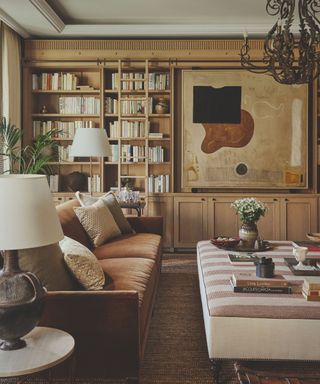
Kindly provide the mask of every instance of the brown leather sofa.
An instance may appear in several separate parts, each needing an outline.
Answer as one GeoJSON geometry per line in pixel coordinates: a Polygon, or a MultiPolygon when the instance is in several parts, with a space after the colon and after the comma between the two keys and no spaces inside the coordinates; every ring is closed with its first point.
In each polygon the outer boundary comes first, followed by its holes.
{"type": "MultiPolygon", "coordinates": [[[[46,299],[45,306],[40,325],[54,327],[65,330],[74,336],[76,343],[75,360],[76,364],[75,377],[101,377],[105,378],[120,377],[126,377],[128,382],[138,382],[139,370],[145,347],[160,275],[162,248],[161,240],[162,230],[162,217],[128,217],[129,222],[136,233],[122,236],[97,248],[92,250],[99,260],[108,280],[106,290],[100,291],[67,291],[49,292],[46,299]]],[[[80,205],[75,199],[57,206],[57,210],[64,234],[80,242],[90,248],[89,239],[74,212],[73,207],[80,205]]]]}

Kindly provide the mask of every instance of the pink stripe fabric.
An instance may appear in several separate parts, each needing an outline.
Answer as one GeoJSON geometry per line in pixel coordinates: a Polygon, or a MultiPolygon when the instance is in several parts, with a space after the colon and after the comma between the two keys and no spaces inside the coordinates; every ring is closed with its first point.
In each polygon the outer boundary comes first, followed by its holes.
{"type": "MultiPolygon", "coordinates": [[[[230,263],[228,257],[228,251],[220,249],[215,246],[208,241],[200,241],[197,246],[197,250],[200,267],[198,272],[204,282],[206,297],[210,316],[229,317],[237,317],[289,319],[320,319],[320,302],[314,302],[308,301],[303,297],[301,293],[281,294],[234,293],[229,281],[232,273],[240,271],[251,271],[255,274],[255,266],[235,266],[230,263]]],[[[289,280],[297,287],[303,280],[303,276],[294,276],[287,265],[284,260],[285,257],[292,257],[292,243],[289,241],[271,241],[272,249],[266,252],[258,252],[259,256],[272,257],[275,264],[275,273],[284,275],[289,280]]],[[[309,252],[307,257],[320,258],[320,252],[309,252]]]]}

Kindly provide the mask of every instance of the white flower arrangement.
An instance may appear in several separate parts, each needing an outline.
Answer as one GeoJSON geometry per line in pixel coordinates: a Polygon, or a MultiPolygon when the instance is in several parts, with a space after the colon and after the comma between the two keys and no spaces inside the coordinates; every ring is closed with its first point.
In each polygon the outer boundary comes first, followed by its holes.
{"type": "Polygon", "coordinates": [[[230,205],[235,209],[237,214],[239,214],[240,218],[241,221],[246,222],[256,222],[260,217],[265,215],[267,208],[264,203],[255,199],[256,198],[244,198],[236,200],[230,205]]]}

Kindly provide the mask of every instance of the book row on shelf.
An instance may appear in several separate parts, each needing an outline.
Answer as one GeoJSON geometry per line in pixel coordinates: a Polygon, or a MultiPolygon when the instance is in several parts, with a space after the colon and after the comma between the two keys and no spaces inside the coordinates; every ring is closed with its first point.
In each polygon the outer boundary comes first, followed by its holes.
{"type": "Polygon", "coordinates": [[[87,96],[75,97],[65,96],[67,97],[59,97],[59,114],[67,114],[69,113],[74,114],[100,114],[100,99],[96,97],[87,96]]]}
{"type": "Polygon", "coordinates": [[[77,128],[91,128],[95,127],[95,122],[90,120],[68,121],[47,121],[33,120],[33,137],[35,138],[48,132],[54,129],[59,130],[55,138],[62,139],[73,139],[75,132],[77,128]]]}
{"type": "Polygon", "coordinates": [[[121,100],[121,113],[127,115],[136,114],[140,114],[138,113],[144,114],[147,112],[146,108],[148,108],[148,112],[150,115],[153,111],[153,99],[154,98],[150,97],[148,99],[131,97],[130,100],[121,100]]]}
{"type": "Polygon", "coordinates": [[[69,155],[70,154],[71,146],[72,145],[67,145],[69,146],[58,146],[58,157],[59,161],[67,161],[72,162],[74,161],[74,157],[69,155]]]}
{"type": "MultiPolygon", "coordinates": [[[[144,73],[134,72],[122,72],[122,90],[144,90],[144,73]],[[127,80],[136,80],[134,81],[125,81],[127,80]]],[[[165,72],[153,72],[148,74],[148,86],[149,90],[169,90],[170,86],[170,80],[169,73],[165,72]]],[[[112,73],[111,79],[112,85],[112,90],[117,90],[119,87],[119,73],[112,73]]]]}
{"type": "Polygon", "coordinates": [[[123,144],[121,147],[121,158],[123,162],[144,162],[145,160],[145,147],[143,146],[139,146],[127,144],[123,144]]]}
{"type": "MultiPolygon", "coordinates": [[[[92,183],[90,180],[90,176],[87,177],[88,192],[91,192],[91,185],[92,187],[92,192],[97,192],[97,193],[101,192],[101,180],[100,175],[96,174],[92,174],[92,183]]],[[[60,176],[59,174],[55,174],[53,175],[49,175],[48,178],[49,187],[51,192],[55,193],[59,192],[60,176]]]]}
{"type": "Polygon", "coordinates": [[[65,73],[61,72],[59,73],[50,73],[32,74],[32,90],[76,90],[78,85],[78,76],[72,73],[65,73]]]}
{"type": "Polygon", "coordinates": [[[110,138],[118,138],[118,136],[130,138],[145,137],[146,133],[145,128],[145,122],[141,121],[128,121],[125,120],[121,121],[121,131],[119,136],[119,121],[115,121],[109,124],[110,134],[110,138]]]}
{"type": "MultiPolygon", "coordinates": [[[[139,146],[127,144],[123,144],[121,147],[121,155],[122,161],[127,162],[144,162],[146,155],[145,146],[139,146]]],[[[156,146],[154,147],[148,147],[148,160],[151,162],[164,162],[164,148],[161,146],[156,146]]]]}
{"type": "Polygon", "coordinates": [[[170,178],[169,174],[162,174],[157,176],[153,175],[148,176],[148,191],[151,193],[165,193],[170,191],[170,178]]]}

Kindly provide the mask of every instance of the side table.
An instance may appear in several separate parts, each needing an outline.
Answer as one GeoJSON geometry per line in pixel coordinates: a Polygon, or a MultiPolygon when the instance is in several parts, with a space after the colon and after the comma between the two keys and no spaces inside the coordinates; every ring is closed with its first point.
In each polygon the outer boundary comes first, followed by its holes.
{"type": "Polygon", "coordinates": [[[119,201],[119,206],[120,204],[121,208],[134,209],[137,211],[139,217],[140,216],[141,216],[143,212],[143,210],[146,204],[145,201],[131,202],[119,201]]]}
{"type": "MultiPolygon", "coordinates": [[[[73,354],[75,343],[74,339],[71,335],[64,331],[53,328],[43,327],[35,327],[32,331],[23,338],[26,342],[26,347],[21,349],[10,351],[4,351],[0,350],[0,378],[18,377],[32,375],[49,369],[61,363],[73,354]]],[[[72,379],[71,374],[69,379],[72,379]]]]}

